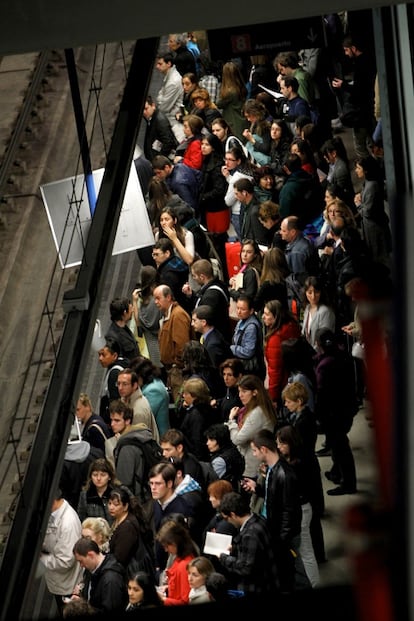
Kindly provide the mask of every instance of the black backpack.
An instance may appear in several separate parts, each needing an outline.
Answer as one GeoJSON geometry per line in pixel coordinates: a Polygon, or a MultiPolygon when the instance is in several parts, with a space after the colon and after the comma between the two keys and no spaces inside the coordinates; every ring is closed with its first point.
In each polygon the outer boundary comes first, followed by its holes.
{"type": "MultiPolygon", "coordinates": [[[[148,481],[149,472],[153,466],[161,462],[163,458],[162,448],[155,439],[150,438],[143,440],[134,434],[127,434],[123,440],[122,438],[122,446],[131,445],[139,447],[143,453],[144,461],[144,470],[141,484],[142,488],[150,492],[148,481]]],[[[144,497],[140,500],[147,501],[148,497],[144,497]]],[[[150,493],[145,495],[150,497],[150,493]]],[[[134,493],[135,493],[135,490],[130,490],[134,493]]],[[[115,454],[116,452],[117,446],[115,449],[115,454]]]]}

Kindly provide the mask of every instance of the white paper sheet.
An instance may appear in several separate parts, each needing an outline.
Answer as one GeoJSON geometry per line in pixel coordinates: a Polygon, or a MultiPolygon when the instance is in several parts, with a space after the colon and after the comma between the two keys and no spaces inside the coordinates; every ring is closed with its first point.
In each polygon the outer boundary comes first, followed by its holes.
{"type": "Polygon", "coordinates": [[[232,537],[233,536],[209,531],[206,535],[205,544],[203,552],[207,554],[211,554],[218,557],[222,553],[229,554],[229,549],[228,549],[232,542],[232,537]]]}

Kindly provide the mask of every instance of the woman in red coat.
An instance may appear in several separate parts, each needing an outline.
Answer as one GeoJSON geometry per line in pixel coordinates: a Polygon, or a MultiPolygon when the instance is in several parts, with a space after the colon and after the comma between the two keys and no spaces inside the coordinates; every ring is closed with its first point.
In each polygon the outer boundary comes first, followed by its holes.
{"type": "Polygon", "coordinates": [[[183,124],[183,128],[185,136],[185,140],[177,146],[174,161],[175,164],[182,163],[189,167],[197,170],[201,170],[203,161],[203,156],[201,148],[202,131],[204,127],[204,122],[200,117],[193,114],[189,114],[184,117],[183,124]]]}
{"type": "Polygon", "coordinates": [[[283,368],[282,355],[282,342],[290,338],[298,338],[301,332],[301,328],[299,323],[296,319],[282,304],[279,300],[271,300],[265,304],[262,317],[263,323],[265,327],[264,350],[267,369],[267,375],[265,383],[272,401],[280,406],[281,392],[287,382],[288,376],[288,372],[283,368]]]}
{"type": "Polygon", "coordinates": [[[168,553],[174,555],[174,560],[171,565],[166,571],[167,581],[166,585],[160,585],[159,592],[165,605],[184,605],[189,603],[189,598],[190,586],[188,581],[187,564],[194,558],[199,555],[199,551],[191,537],[188,528],[180,524],[167,520],[161,527],[157,534],[156,538],[168,553]]]}

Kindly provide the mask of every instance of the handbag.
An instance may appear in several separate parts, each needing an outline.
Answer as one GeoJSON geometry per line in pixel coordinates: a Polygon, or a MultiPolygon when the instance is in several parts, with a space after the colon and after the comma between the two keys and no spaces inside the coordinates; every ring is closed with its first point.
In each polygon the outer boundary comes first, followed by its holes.
{"type": "Polygon", "coordinates": [[[366,359],[365,358],[365,353],[364,344],[359,341],[355,341],[352,346],[352,348],[351,352],[353,357],[362,360],[366,359]]]}
{"type": "MultiPolygon", "coordinates": [[[[238,320],[239,318],[237,314],[237,301],[230,297],[229,308],[229,318],[234,320],[238,320]]],[[[243,284],[243,272],[238,272],[234,277],[236,282],[235,283],[235,290],[242,288],[243,284]]]]}
{"type": "Polygon", "coordinates": [[[96,319],[95,324],[92,340],[92,346],[93,350],[98,352],[105,345],[106,341],[102,331],[101,321],[98,319],[96,319]]]}
{"type": "Polygon", "coordinates": [[[150,356],[146,339],[145,335],[142,329],[143,328],[138,328],[136,340],[139,348],[140,354],[142,356],[150,360],[150,356]]]}
{"type": "Polygon", "coordinates": [[[150,359],[150,356],[147,343],[144,332],[141,326],[137,326],[134,315],[132,316],[130,321],[128,322],[128,326],[133,334],[137,342],[139,348],[140,356],[150,359]]]}

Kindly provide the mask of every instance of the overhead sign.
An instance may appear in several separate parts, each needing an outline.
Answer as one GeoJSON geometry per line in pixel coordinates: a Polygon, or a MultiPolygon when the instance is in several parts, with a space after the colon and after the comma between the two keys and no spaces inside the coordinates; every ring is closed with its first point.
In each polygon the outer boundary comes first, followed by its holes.
{"type": "Polygon", "coordinates": [[[306,48],[325,47],[324,19],[320,16],[310,18],[227,28],[210,30],[207,31],[210,52],[212,60],[222,60],[226,61],[238,56],[266,54],[272,59],[279,51],[296,50],[306,48]]]}
{"type": "MultiPolygon", "coordinates": [[[[86,243],[92,219],[84,175],[73,177],[42,185],[40,189],[44,204],[62,268],[72,267],[81,264],[86,243]]],[[[133,162],[131,169],[119,220],[112,254],[116,255],[154,244],[154,238],[140,183],[133,162]]],[[[97,196],[103,178],[104,168],[93,171],[93,180],[97,196]]]]}

